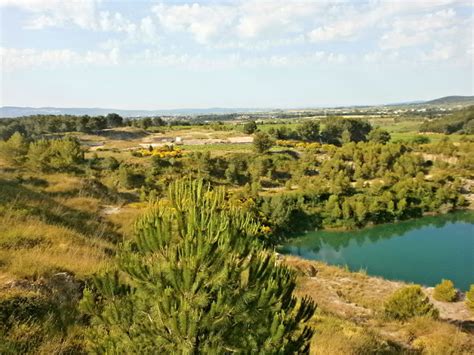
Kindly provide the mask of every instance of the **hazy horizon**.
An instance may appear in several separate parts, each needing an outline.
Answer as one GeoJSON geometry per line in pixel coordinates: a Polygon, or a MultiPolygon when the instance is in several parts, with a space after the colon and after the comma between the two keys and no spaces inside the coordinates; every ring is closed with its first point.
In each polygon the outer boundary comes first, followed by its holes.
{"type": "MultiPolygon", "coordinates": [[[[398,102],[388,102],[372,104],[351,104],[329,105],[298,106],[288,107],[280,107],[276,106],[270,107],[228,107],[214,106],[192,107],[178,107],[162,108],[160,107],[143,109],[139,107],[127,107],[123,108],[119,107],[103,107],[99,106],[95,107],[89,107],[85,106],[79,107],[70,107],[49,105],[47,106],[31,106],[9,105],[0,106],[1,108],[14,107],[22,108],[43,109],[89,109],[110,110],[135,111],[168,111],[191,110],[207,110],[218,109],[239,110],[237,109],[249,110],[253,109],[258,110],[293,110],[334,108],[341,107],[354,107],[377,106],[403,104],[416,103],[420,102],[420,103],[432,100],[439,99],[438,97],[425,100],[406,100],[398,102]]],[[[446,95],[440,98],[455,96],[466,97],[474,97],[471,95],[446,95]]]]}

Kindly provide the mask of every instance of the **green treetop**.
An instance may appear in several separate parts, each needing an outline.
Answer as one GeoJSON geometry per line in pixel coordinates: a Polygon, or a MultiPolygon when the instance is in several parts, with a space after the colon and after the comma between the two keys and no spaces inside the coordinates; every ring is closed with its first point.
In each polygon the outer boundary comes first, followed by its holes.
{"type": "Polygon", "coordinates": [[[91,351],[113,353],[252,353],[307,353],[313,332],[306,324],[316,309],[313,302],[305,298],[299,301],[293,296],[295,276],[289,269],[278,264],[274,256],[263,248],[257,237],[260,226],[252,221],[249,216],[234,208],[226,208],[225,192],[221,189],[212,191],[199,182],[178,181],[169,187],[169,201],[157,205],[136,223],[136,238],[121,247],[116,268],[96,277],[92,286],[84,291],[83,308],[91,317],[91,325],[88,336],[91,351]]]}
{"type": "Polygon", "coordinates": [[[264,132],[258,132],[254,134],[253,143],[254,149],[255,149],[257,153],[265,153],[269,151],[273,146],[274,142],[268,134],[264,132]]]}

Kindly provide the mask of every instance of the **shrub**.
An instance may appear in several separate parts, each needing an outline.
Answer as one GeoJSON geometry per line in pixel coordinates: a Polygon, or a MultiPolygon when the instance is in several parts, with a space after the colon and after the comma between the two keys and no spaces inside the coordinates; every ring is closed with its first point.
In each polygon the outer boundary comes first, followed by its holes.
{"type": "Polygon", "coordinates": [[[271,148],[274,144],[274,142],[268,134],[263,132],[257,132],[254,136],[254,142],[253,140],[254,149],[259,153],[264,153],[271,149],[271,148]]]}
{"type": "Polygon", "coordinates": [[[106,158],[105,157],[103,164],[104,168],[109,170],[114,171],[119,168],[120,164],[117,160],[117,159],[111,156],[106,158]]]}
{"type": "Polygon", "coordinates": [[[470,289],[466,294],[466,304],[471,311],[474,312],[474,284],[472,284],[471,286],[470,284],[470,289]]]}
{"type": "Polygon", "coordinates": [[[131,189],[137,186],[136,176],[131,168],[123,164],[121,164],[118,170],[118,181],[121,187],[125,188],[126,189],[131,189]]]}
{"type": "Polygon", "coordinates": [[[443,279],[442,282],[437,285],[434,289],[434,293],[433,295],[436,300],[446,302],[453,302],[456,298],[457,292],[452,281],[443,279]]]}
{"type": "Polygon", "coordinates": [[[372,142],[383,144],[385,144],[389,142],[391,138],[391,136],[389,132],[380,128],[377,128],[373,130],[368,134],[368,140],[372,142]]]}
{"type": "Polygon", "coordinates": [[[57,170],[61,171],[74,170],[84,159],[84,154],[78,141],[73,138],[63,138],[65,139],[49,140],[41,139],[30,144],[28,152],[28,158],[30,165],[34,168],[42,170],[57,170]]]}
{"type": "Polygon", "coordinates": [[[315,141],[319,139],[319,131],[320,127],[318,122],[311,120],[309,121],[305,121],[302,125],[297,128],[297,131],[301,139],[307,141],[315,141]]]}
{"type": "Polygon", "coordinates": [[[250,122],[245,123],[243,127],[243,132],[247,134],[252,134],[257,130],[257,126],[255,122],[254,121],[250,121],[250,122]]]}
{"type": "Polygon", "coordinates": [[[28,144],[26,140],[19,132],[15,132],[6,142],[0,142],[0,156],[7,162],[13,165],[19,165],[25,160],[26,154],[28,150],[28,144]]]}
{"type": "Polygon", "coordinates": [[[420,286],[418,285],[410,285],[402,288],[394,292],[394,293],[388,300],[385,305],[385,314],[388,318],[403,321],[416,316],[426,316],[434,318],[438,318],[438,311],[429,301],[428,297],[424,295],[420,286]]]}
{"type": "Polygon", "coordinates": [[[423,136],[417,136],[413,138],[412,141],[415,144],[426,144],[430,143],[430,141],[429,137],[423,136]]]}

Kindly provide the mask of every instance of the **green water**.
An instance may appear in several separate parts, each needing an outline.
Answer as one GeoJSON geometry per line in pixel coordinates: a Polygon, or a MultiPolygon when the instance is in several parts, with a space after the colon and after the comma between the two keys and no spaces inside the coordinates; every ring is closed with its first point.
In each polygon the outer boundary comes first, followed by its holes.
{"type": "Polygon", "coordinates": [[[421,218],[414,220],[377,226],[355,231],[336,232],[332,231],[320,231],[308,233],[291,240],[280,248],[279,252],[299,256],[306,259],[320,260],[334,265],[347,265],[351,271],[365,270],[370,275],[381,276],[388,279],[406,281],[434,287],[443,278],[452,280],[457,288],[467,290],[470,284],[474,284],[474,212],[467,211],[438,216],[421,218]]]}

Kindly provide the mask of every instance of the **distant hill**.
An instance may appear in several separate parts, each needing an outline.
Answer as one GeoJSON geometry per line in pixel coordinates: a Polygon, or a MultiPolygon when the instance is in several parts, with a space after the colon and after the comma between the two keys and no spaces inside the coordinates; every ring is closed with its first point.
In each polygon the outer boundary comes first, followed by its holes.
{"type": "Polygon", "coordinates": [[[155,110],[131,110],[100,108],[71,108],[41,107],[39,108],[29,107],[4,106],[0,108],[0,117],[17,117],[33,115],[91,115],[89,116],[106,115],[109,113],[116,113],[124,117],[137,117],[163,115],[167,115],[171,116],[178,115],[194,115],[217,114],[242,113],[255,112],[263,111],[265,109],[245,108],[227,108],[181,109],[155,110]]]}
{"type": "Polygon", "coordinates": [[[430,132],[447,134],[458,133],[474,134],[474,106],[470,106],[446,116],[437,119],[426,121],[422,124],[420,128],[420,132],[430,132]]]}
{"type": "Polygon", "coordinates": [[[429,101],[424,102],[423,104],[436,105],[462,105],[473,104],[474,106],[474,96],[448,96],[440,98],[429,101]]]}
{"type": "MultiPolygon", "coordinates": [[[[73,115],[77,116],[84,115],[96,116],[111,113],[116,113],[124,117],[166,116],[191,115],[223,114],[242,113],[251,113],[275,111],[281,111],[302,110],[302,108],[287,109],[265,108],[222,108],[218,107],[210,108],[168,109],[148,110],[130,110],[107,108],[74,108],[40,107],[38,108],[30,107],[4,106],[0,108],[0,118],[28,116],[33,115],[73,115]]],[[[397,107],[416,106],[465,106],[474,105],[474,96],[448,96],[428,101],[415,101],[395,103],[388,104],[383,106],[395,108],[397,107]]],[[[381,105],[332,106],[305,107],[304,110],[338,109],[349,108],[362,108],[366,109],[379,106],[381,105]]]]}

